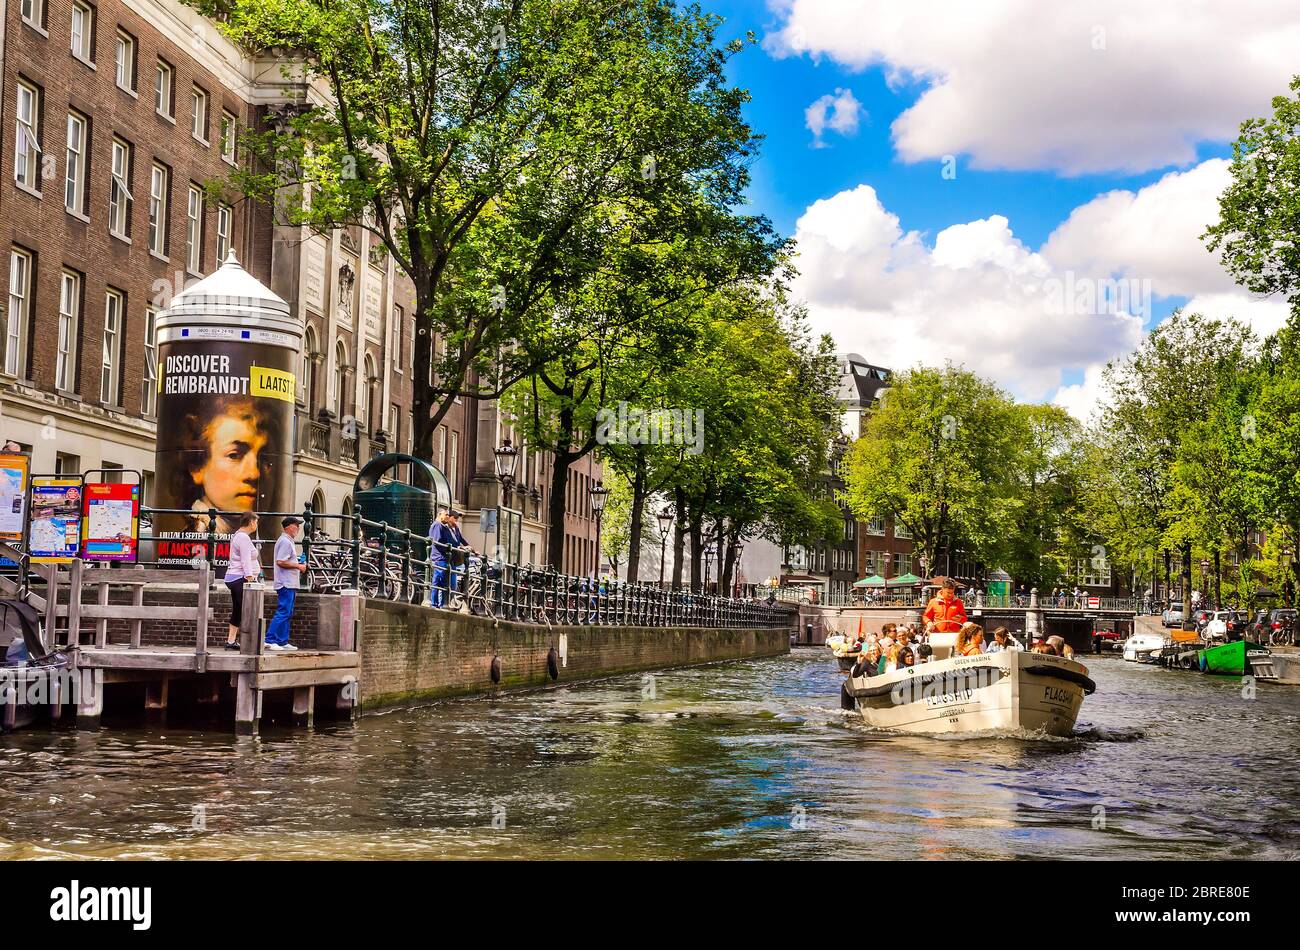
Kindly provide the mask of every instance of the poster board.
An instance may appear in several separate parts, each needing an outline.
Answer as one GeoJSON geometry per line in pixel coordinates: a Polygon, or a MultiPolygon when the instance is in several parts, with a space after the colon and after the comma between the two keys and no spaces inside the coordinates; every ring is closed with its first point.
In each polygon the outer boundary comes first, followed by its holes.
{"type": "Polygon", "coordinates": [[[83,560],[96,562],[109,561],[135,563],[138,555],[140,484],[88,482],[83,485],[82,497],[83,501],[81,551],[83,560]]]}
{"type": "Polygon", "coordinates": [[[78,556],[81,537],[82,495],[82,478],[78,475],[56,475],[52,476],[32,476],[29,502],[30,518],[28,547],[31,563],[70,563],[78,556]]]}
{"type": "Polygon", "coordinates": [[[0,454],[0,541],[12,544],[21,544],[23,540],[27,493],[30,470],[30,457],[18,454],[0,454]]]}

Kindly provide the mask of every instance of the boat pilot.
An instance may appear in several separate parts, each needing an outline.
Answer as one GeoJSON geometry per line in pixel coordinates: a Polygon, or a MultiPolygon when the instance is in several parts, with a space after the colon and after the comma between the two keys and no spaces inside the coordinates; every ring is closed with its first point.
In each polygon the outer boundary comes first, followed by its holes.
{"type": "Polygon", "coordinates": [[[968,619],[962,600],[956,596],[955,583],[951,578],[945,578],[937,595],[931,599],[923,614],[927,632],[957,632],[968,619]]]}

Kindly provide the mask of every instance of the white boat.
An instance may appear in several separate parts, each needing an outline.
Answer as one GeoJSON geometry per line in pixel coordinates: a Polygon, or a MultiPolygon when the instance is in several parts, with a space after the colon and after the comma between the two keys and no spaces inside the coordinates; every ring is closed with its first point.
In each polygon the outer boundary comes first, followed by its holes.
{"type": "Polygon", "coordinates": [[[854,704],[870,727],[924,733],[957,733],[989,730],[1039,732],[1063,737],[1072,733],[1084,696],[1096,690],[1085,665],[1065,657],[1014,650],[960,657],[950,657],[951,642],[936,644],[937,634],[930,641],[939,659],[878,676],[851,676],[845,681],[842,698],[846,706],[854,704]]]}
{"type": "Polygon", "coordinates": [[[1123,646],[1123,657],[1126,661],[1137,662],[1153,662],[1166,645],[1166,640],[1163,634],[1158,634],[1146,632],[1141,632],[1132,634],[1125,642],[1123,646]]]}

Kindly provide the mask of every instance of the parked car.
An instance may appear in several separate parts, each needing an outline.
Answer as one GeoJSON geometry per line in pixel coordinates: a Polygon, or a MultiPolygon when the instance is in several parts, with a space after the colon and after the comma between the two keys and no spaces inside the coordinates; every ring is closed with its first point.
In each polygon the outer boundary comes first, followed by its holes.
{"type": "Polygon", "coordinates": [[[1093,632],[1094,651],[1099,653],[1105,650],[1118,650],[1122,649],[1125,636],[1115,630],[1115,621],[1098,621],[1093,632]]]}
{"type": "Polygon", "coordinates": [[[1246,639],[1251,623],[1251,619],[1248,611],[1232,610],[1226,622],[1227,632],[1226,639],[1230,641],[1246,639]]]}
{"type": "Polygon", "coordinates": [[[1254,633],[1255,642],[1272,645],[1292,645],[1295,641],[1295,634],[1297,613],[1294,609],[1276,608],[1266,612],[1254,633]]]}
{"type": "Polygon", "coordinates": [[[1181,606],[1173,606],[1171,605],[1164,610],[1161,616],[1161,622],[1164,627],[1170,627],[1181,626],[1183,619],[1183,612],[1181,606]]]}
{"type": "Polygon", "coordinates": [[[1238,613],[1230,610],[1212,611],[1200,629],[1201,637],[1208,642],[1212,641],[1225,642],[1229,639],[1229,622],[1238,613]]]}

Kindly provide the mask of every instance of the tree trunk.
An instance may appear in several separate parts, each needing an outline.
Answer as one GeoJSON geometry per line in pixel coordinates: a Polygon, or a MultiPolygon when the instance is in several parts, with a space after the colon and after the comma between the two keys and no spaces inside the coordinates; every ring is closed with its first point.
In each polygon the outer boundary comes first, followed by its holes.
{"type": "Polygon", "coordinates": [[[683,585],[683,579],[685,555],[686,528],[685,523],[686,503],[685,492],[680,488],[676,488],[674,496],[676,511],[676,517],[674,521],[674,538],[673,542],[674,558],[674,564],[672,578],[672,590],[680,590],[683,585]]]}
{"type": "Polygon", "coordinates": [[[1214,605],[1216,610],[1222,609],[1221,567],[1221,550],[1216,546],[1213,555],[1215,583],[1215,590],[1214,605]]]}
{"type": "Polygon", "coordinates": [[[702,575],[703,534],[701,521],[693,511],[688,520],[688,533],[691,541],[690,552],[691,592],[696,593],[701,593],[702,575]]]}
{"type": "Polygon", "coordinates": [[[640,556],[642,540],[644,505],[646,493],[646,463],[644,447],[638,446],[635,451],[634,471],[632,483],[632,493],[629,528],[629,554],[626,578],[629,583],[637,583],[640,567],[640,556]]]}
{"type": "Polygon", "coordinates": [[[549,566],[560,572],[564,571],[563,557],[564,545],[564,522],[566,493],[569,474],[568,466],[559,464],[557,455],[556,463],[553,465],[548,503],[548,517],[549,525],[546,558],[549,566]]]}
{"type": "Polygon", "coordinates": [[[1183,592],[1183,612],[1184,624],[1183,629],[1188,629],[1186,625],[1191,621],[1191,547],[1190,542],[1184,542],[1180,551],[1182,559],[1182,569],[1181,573],[1183,592]]]}

